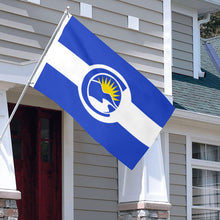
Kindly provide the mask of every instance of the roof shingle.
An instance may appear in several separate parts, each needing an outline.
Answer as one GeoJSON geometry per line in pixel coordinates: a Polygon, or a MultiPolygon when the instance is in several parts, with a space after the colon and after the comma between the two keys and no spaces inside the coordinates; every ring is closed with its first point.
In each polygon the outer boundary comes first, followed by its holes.
{"type": "MultiPolygon", "coordinates": [[[[173,73],[173,86],[174,106],[177,108],[191,111],[213,115],[220,116],[220,75],[215,68],[202,44],[206,41],[202,40],[201,48],[201,52],[202,56],[201,55],[202,70],[206,73],[204,78],[195,79],[191,77],[173,73]]],[[[218,37],[213,39],[209,39],[209,44],[210,42],[220,57],[220,37],[218,37]]]]}

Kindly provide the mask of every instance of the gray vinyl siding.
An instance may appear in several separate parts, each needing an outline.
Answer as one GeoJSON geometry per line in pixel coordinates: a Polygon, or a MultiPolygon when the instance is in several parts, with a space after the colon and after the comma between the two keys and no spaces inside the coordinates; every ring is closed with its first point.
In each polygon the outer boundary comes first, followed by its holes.
{"type": "Polygon", "coordinates": [[[117,206],[118,202],[117,189],[118,191],[117,182],[117,160],[111,155],[101,146],[96,142],[81,128],[79,124],[75,122],[74,125],[74,140],[75,140],[74,144],[75,148],[74,155],[74,183],[75,211],[74,215],[76,220],[85,219],[96,219],[117,220],[117,206]]]}
{"type": "Polygon", "coordinates": [[[189,76],[193,76],[193,22],[192,17],[191,17],[181,14],[174,12],[172,12],[172,23],[173,53],[173,72],[189,76]]]}
{"type": "MultiPolygon", "coordinates": [[[[38,60],[47,44],[61,17],[66,6],[69,5],[71,13],[102,40],[144,75],[163,92],[164,86],[163,27],[163,0],[136,1],[128,0],[110,0],[106,1],[94,0],[83,0],[82,2],[93,5],[93,15],[92,19],[79,16],[81,0],[42,0],[40,5],[30,3],[26,0],[0,0],[0,59],[6,61],[21,63],[28,61],[38,60]],[[130,15],[140,18],[139,31],[133,30],[127,28],[127,16],[130,15]]],[[[75,220],[91,220],[95,219],[116,220],[117,216],[118,193],[117,172],[117,160],[112,156],[101,146],[90,137],[77,123],[75,123],[74,138],[75,155],[74,162],[74,191],[75,199],[74,203],[75,215],[75,220]]]]}
{"type": "Polygon", "coordinates": [[[170,214],[170,219],[173,220],[186,220],[187,211],[186,206],[186,143],[185,136],[179,135],[170,134],[169,137],[169,142],[170,150],[169,154],[170,162],[170,201],[172,205],[171,211],[170,214]]]}
{"type": "Polygon", "coordinates": [[[162,1],[158,0],[152,0],[143,2],[139,0],[135,2],[127,0],[112,0],[106,1],[92,0],[82,1],[93,6],[93,18],[91,19],[79,16],[80,0],[64,0],[62,1],[42,0],[40,5],[29,3],[25,1],[0,0],[0,23],[1,27],[0,32],[0,59],[20,63],[31,60],[38,60],[54,30],[65,9],[66,5],[70,6],[71,12],[77,18],[94,33],[106,43],[121,56],[130,63],[143,74],[162,91],[164,87],[163,66],[163,26],[162,1]],[[140,18],[140,30],[136,31],[127,28],[127,16],[130,15],[140,18]]]}

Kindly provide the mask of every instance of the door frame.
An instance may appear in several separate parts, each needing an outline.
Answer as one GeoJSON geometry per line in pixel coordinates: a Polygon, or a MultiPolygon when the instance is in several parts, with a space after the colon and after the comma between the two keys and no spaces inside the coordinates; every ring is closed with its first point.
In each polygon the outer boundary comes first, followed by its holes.
{"type": "Polygon", "coordinates": [[[74,121],[72,117],[67,113],[64,111],[62,111],[62,218],[63,220],[67,220],[71,219],[74,220],[74,121]]]}
{"type": "MultiPolygon", "coordinates": [[[[62,111],[62,138],[61,142],[62,146],[62,220],[67,220],[71,219],[74,220],[74,122],[73,118],[56,104],[45,96],[41,95],[40,93],[30,87],[22,100],[22,104],[25,105],[35,107],[40,107],[53,110],[58,110],[62,111]]],[[[20,95],[20,91],[15,89],[7,90],[7,103],[16,103],[20,95]]]]}

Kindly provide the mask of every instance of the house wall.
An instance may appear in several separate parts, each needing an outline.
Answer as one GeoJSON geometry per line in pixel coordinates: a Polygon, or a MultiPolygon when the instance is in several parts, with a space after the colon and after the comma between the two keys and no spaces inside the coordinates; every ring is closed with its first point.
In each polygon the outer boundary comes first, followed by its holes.
{"type": "Polygon", "coordinates": [[[172,12],[172,22],[173,52],[173,72],[189,76],[193,76],[193,18],[176,12],[172,12]]]}
{"type": "MultiPolygon", "coordinates": [[[[70,6],[71,13],[114,50],[143,74],[163,92],[164,89],[163,24],[163,0],[134,1],[128,0],[110,0],[106,1],[92,0],[86,0],[82,2],[93,5],[92,19],[80,16],[80,0],[41,0],[40,5],[31,3],[26,0],[0,0],[0,25],[2,25],[0,31],[0,48],[1,52],[0,59],[9,62],[25,64],[24,62],[38,60],[49,40],[67,5],[70,6]],[[128,15],[139,18],[139,30],[128,29],[128,15]]],[[[117,187],[117,160],[108,153],[104,148],[99,145],[75,122],[74,139],[74,171],[75,219],[100,219],[104,218],[107,220],[117,219],[117,206],[118,202],[117,187]]],[[[35,100],[31,100],[31,105],[35,105],[35,100]]]]}
{"type": "Polygon", "coordinates": [[[117,180],[117,162],[116,158],[111,155],[100,145],[84,131],[80,125],[76,121],[74,124],[75,129],[74,132],[74,137],[75,141],[74,145],[75,149],[74,156],[74,176],[75,184],[74,182],[75,204],[75,219],[104,219],[108,220],[117,219],[117,214],[118,196],[117,191],[118,187],[117,180]]]}
{"type": "Polygon", "coordinates": [[[170,185],[170,201],[172,205],[172,206],[170,213],[170,219],[173,220],[185,220],[186,218],[187,213],[186,202],[186,137],[182,135],[170,134],[169,135],[169,155],[170,163],[169,168],[170,166],[170,181],[169,179],[170,185]]]}
{"type": "Polygon", "coordinates": [[[64,11],[66,6],[69,5],[72,13],[85,25],[113,49],[142,73],[158,87],[162,90],[164,86],[163,79],[163,26],[162,1],[158,0],[152,0],[144,2],[139,1],[135,2],[128,0],[122,0],[100,1],[96,0],[82,1],[93,6],[92,19],[90,19],[80,16],[80,0],[63,1],[41,0],[40,5],[30,3],[27,1],[8,1],[0,0],[0,7],[1,13],[0,17],[1,31],[0,45],[1,53],[0,59],[18,62],[22,62],[32,60],[38,60],[64,11]],[[139,31],[132,30],[127,28],[127,16],[129,15],[136,17],[140,19],[139,27],[139,31]]]}
{"type": "Polygon", "coordinates": [[[192,205],[192,142],[205,143],[211,144],[219,146],[220,142],[220,138],[219,134],[220,128],[220,122],[219,117],[180,110],[176,109],[175,113],[168,122],[164,129],[165,132],[169,133],[169,143],[166,148],[167,151],[169,148],[169,155],[165,153],[165,163],[168,170],[167,175],[169,178],[169,186],[170,202],[172,206],[170,213],[170,220],[185,220],[191,218],[192,210],[191,211],[192,205]]]}

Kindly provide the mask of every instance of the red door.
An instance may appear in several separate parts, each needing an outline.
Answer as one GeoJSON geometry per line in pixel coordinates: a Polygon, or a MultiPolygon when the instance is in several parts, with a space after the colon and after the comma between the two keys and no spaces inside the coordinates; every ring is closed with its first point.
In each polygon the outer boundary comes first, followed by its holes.
{"type": "MultiPolygon", "coordinates": [[[[62,203],[61,198],[61,141],[61,114],[59,111],[55,111],[38,108],[24,106],[20,106],[15,115],[11,123],[12,142],[14,158],[17,187],[22,194],[22,199],[18,202],[19,216],[19,220],[46,220],[50,219],[57,220],[61,220],[61,215],[62,211],[61,206],[62,203]]],[[[12,110],[12,105],[10,105],[8,109],[12,110]]]]}

